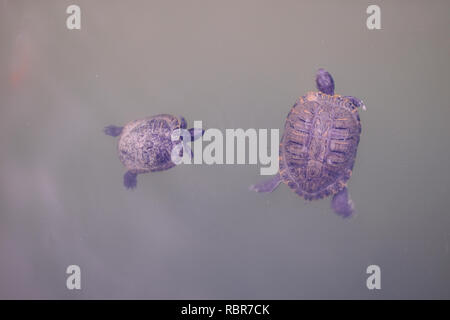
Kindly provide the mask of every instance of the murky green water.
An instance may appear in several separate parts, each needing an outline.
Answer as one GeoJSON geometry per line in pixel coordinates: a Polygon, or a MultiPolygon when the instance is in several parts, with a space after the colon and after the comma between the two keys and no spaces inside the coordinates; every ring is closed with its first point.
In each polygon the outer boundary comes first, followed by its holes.
{"type": "Polygon", "coordinates": [[[2,1],[0,12],[0,68],[2,72],[0,91],[0,298],[213,298],[254,299],[343,298],[450,298],[450,233],[449,192],[450,184],[449,103],[448,76],[450,72],[449,5],[448,1],[415,1],[381,2],[382,31],[366,29],[366,8],[371,3],[364,1],[263,1],[126,1],[77,1],[82,11],[81,30],[67,30],[65,10],[71,1],[2,1]],[[122,185],[123,168],[116,155],[116,140],[102,134],[102,127],[161,113],[184,115],[190,126],[195,119],[212,128],[283,128],[285,118],[296,98],[314,89],[314,72],[321,66],[333,73],[338,94],[359,96],[369,109],[361,114],[363,131],[354,171],[349,186],[358,216],[345,221],[331,212],[329,199],[307,203],[284,186],[267,195],[248,192],[248,186],[262,179],[256,165],[202,165],[180,166],[168,171],[140,176],[137,190],[129,192],[122,185]],[[72,264],[81,266],[82,291],[66,290],[66,267],[72,264]],[[369,291],[366,287],[366,267],[373,264],[381,266],[382,290],[369,291]]]}

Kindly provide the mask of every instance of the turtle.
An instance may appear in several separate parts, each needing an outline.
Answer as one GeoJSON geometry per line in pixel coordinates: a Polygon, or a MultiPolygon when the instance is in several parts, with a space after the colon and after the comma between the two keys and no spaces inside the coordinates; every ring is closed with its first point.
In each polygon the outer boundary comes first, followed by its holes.
{"type": "MultiPolygon", "coordinates": [[[[137,185],[137,175],[143,173],[168,170],[176,165],[172,160],[172,151],[175,146],[183,142],[183,136],[188,137],[192,141],[202,136],[205,131],[192,128],[186,131],[185,136],[181,133],[179,141],[172,141],[172,133],[177,129],[186,129],[187,123],[184,117],[179,117],[167,114],[161,114],[132,121],[122,127],[113,125],[106,126],[103,130],[105,134],[114,137],[119,137],[118,144],[118,152],[120,160],[127,170],[124,175],[123,182],[124,186],[128,189],[134,189],[137,185]]],[[[182,156],[184,150],[189,150],[185,144],[180,150],[180,156],[182,156]]]]}
{"type": "Polygon", "coordinates": [[[358,108],[366,109],[362,100],[352,96],[341,96],[334,93],[335,86],[333,78],[329,72],[320,67],[316,74],[316,80],[317,92],[309,92],[297,100],[287,116],[279,150],[279,169],[277,174],[269,180],[250,186],[250,190],[258,192],[272,192],[283,182],[298,195],[307,200],[320,199],[332,195],[331,207],[337,214],[343,217],[350,217],[354,212],[354,205],[349,195],[347,184],[352,172],[355,160],[361,132],[361,123],[358,108]]]}

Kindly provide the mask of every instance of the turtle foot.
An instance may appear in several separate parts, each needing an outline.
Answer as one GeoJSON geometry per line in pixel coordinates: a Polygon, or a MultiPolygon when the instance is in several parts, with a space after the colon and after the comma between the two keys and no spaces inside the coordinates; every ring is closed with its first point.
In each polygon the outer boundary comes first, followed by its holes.
{"type": "Polygon", "coordinates": [[[344,187],[341,191],[334,195],[331,205],[333,209],[336,213],[344,218],[348,218],[351,217],[354,212],[354,204],[350,197],[348,193],[348,189],[344,187]]]}
{"type": "Polygon", "coordinates": [[[281,182],[281,179],[279,174],[276,175],[276,176],[272,178],[250,186],[249,189],[250,191],[261,192],[271,192],[276,189],[281,182]]]}
{"type": "Polygon", "coordinates": [[[116,137],[120,135],[123,129],[123,127],[119,127],[114,125],[109,125],[103,129],[103,132],[107,135],[111,136],[116,137]]]}
{"type": "Polygon", "coordinates": [[[133,172],[129,171],[127,171],[124,176],[124,186],[128,189],[132,189],[136,188],[137,184],[137,174],[133,172]]]}

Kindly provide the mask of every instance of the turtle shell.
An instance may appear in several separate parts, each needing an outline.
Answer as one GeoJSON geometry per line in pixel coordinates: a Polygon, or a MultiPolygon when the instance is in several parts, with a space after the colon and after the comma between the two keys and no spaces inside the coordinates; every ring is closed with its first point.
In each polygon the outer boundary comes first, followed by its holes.
{"type": "Polygon", "coordinates": [[[355,159],[361,131],[361,126],[357,107],[348,99],[337,95],[333,96],[318,92],[310,92],[306,96],[300,97],[287,116],[284,133],[280,145],[280,156],[279,160],[281,180],[285,183],[299,195],[308,200],[317,199],[334,194],[343,189],[351,175],[355,159]]]}
{"type": "Polygon", "coordinates": [[[176,117],[172,115],[162,114],[130,122],[124,126],[118,142],[118,151],[120,160],[127,169],[137,173],[143,173],[151,171],[160,171],[169,169],[175,166],[171,159],[171,153],[175,144],[181,143],[171,141],[171,135],[174,129],[179,129],[183,124],[183,118],[176,117]]]}

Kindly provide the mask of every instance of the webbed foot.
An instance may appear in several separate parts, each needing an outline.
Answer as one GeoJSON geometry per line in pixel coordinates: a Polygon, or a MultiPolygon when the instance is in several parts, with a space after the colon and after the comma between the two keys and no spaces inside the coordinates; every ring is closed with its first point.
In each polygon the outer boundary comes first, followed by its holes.
{"type": "Polygon", "coordinates": [[[259,192],[271,192],[275,190],[279,185],[281,182],[281,178],[279,174],[279,173],[274,177],[272,178],[250,186],[248,190],[259,192]]]}
{"type": "Polygon", "coordinates": [[[336,194],[334,196],[332,200],[331,205],[334,211],[339,215],[345,218],[349,217],[353,214],[354,210],[354,205],[348,193],[348,189],[346,187],[336,194]]]}
{"type": "Polygon", "coordinates": [[[355,97],[351,96],[344,96],[344,98],[346,98],[350,100],[356,107],[361,108],[364,110],[366,110],[366,107],[363,101],[355,97]]]}
{"type": "Polygon", "coordinates": [[[128,189],[132,189],[136,188],[137,184],[137,173],[135,173],[131,171],[127,171],[124,176],[124,186],[128,189]]]}
{"type": "Polygon", "coordinates": [[[103,129],[103,132],[107,135],[115,137],[119,136],[122,133],[123,127],[119,127],[114,125],[109,125],[103,129]]]}

